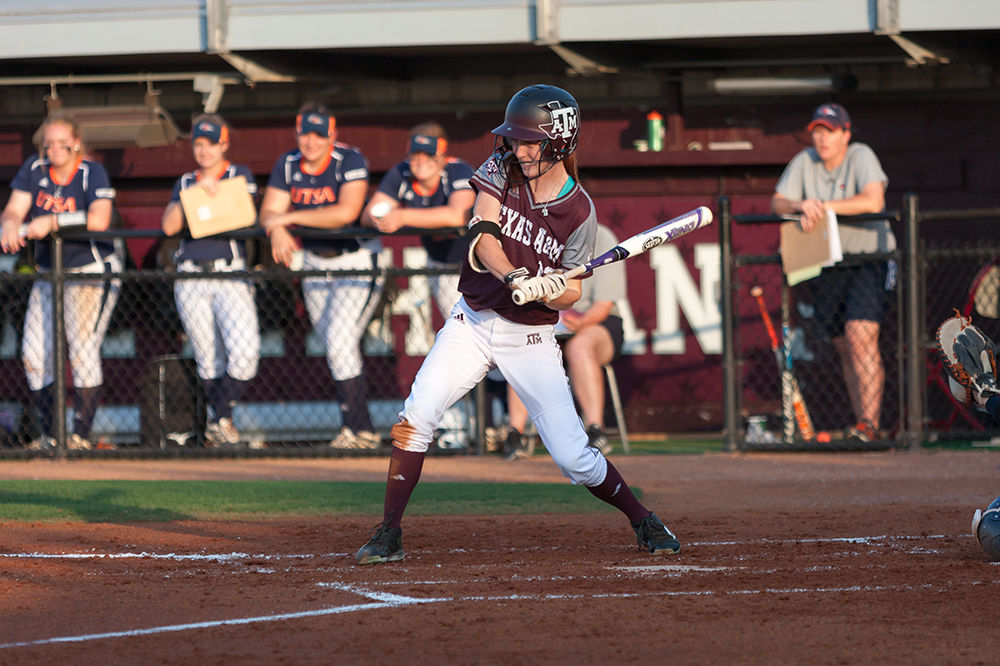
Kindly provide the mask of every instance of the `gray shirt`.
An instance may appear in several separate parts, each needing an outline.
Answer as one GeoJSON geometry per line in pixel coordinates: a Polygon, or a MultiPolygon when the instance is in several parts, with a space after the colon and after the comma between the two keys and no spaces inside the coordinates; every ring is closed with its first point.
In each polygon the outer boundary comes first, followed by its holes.
{"type": "MultiPolygon", "coordinates": [[[[594,302],[607,301],[614,303],[610,315],[621,316],[618,306],[618,302],[626,300],[626,274],[624,261],[618,261],[598,268],[593,271],[592,276],[582,281],[582,294],[580,299],[574,304],[573,309],[579,312],[584,312],[590,308],[594,302]]],[[[594,256],[598,256],[618,244],[618,240],[613,232],[608,227],[598,223],[596,240],[594,248],[594,256]]]]}
{"type": "MultiPolygon", "coordinates": [[[[828,171],[813,147],[802,150],[789,162],[776,186],[776,192],[793,201],[816,199],[823,201],[841,200],[855,196],[869,183],[879,182],[886,186],[888,179],[874,151],[866,144],[853,143],[848,146],[847,153],[841,164],[832,171],[828,171]]],[[[842,249],[845,254],[882,252],[893,251],[896,247],[896,241],[887,220],[848,224],[838,220],[842,249]]]]}

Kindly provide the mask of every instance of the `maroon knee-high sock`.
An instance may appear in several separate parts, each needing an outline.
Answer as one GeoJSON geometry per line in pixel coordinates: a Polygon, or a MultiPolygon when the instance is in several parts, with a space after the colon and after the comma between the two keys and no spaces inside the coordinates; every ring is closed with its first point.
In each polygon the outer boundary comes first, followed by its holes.
{"type": "Polygon", "coordinates": [[[616,468],[608,460],[606,478],[602,483],[596,486],[587,488],[595,497],[617,508],[625,514],[631,523],[636,523],[650,513],[637,499],[616,468]]]}
{"type": "Polygon", "coordinates": [[[407,451],[394,447],[391,454],[386,489],[384,508],[384,524],[388,527],[399,527],[403,513],[407,505],[413,490],[418,483],[425,455],[423,452],[417,452],[407,451]]]}

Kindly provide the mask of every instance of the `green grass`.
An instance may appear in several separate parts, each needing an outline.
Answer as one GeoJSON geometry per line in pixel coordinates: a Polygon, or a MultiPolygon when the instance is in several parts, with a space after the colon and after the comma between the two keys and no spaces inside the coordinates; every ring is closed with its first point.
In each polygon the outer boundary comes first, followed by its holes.
{"type": "MultiPolygon", "coordinates": [[[[702,454],[712,452],[721,452],[725,450],[722,438],[716,434],[703,435],[695,434],[672,436],[658,439],[646,439],[640,440],[630,439],[630,453],[645,455],[675,455],[702,454]]],[[[609,439],[613,446],[612,455],[625,455],[621,440],[611,436],[609,439]]],[[[548,456],[547,452],[543,445],[536,445],[535,455],[548,456]]]]}
{"type": "MultiPolygon", "coordinates": [[[[630,440],[630,454],[665,454],[669,455],[690,454],[701,454],[711,452],[724,452],[724,442],[717,434],[710,437],[689,436],[685,437],[670,437],[666,439],[654,440],[630,440]]],[[[623,454],[623,449],[620,440],[611,439],[614,447],[612,454],[623,454]]]]}
{"type": "MultiPolygon", "coordinates": [[[[358,515],[381,516],[385,483],[376,482],[207,481],[86,481],[0,480],[0,520],[106,522],[194,520],[231,520],[307,516],[358,515]]],[[[588,513],[613,510],[592,497],[586,489],[567,484],[427,483],[417,486],[406,515],[427,515],[559,513],[588,513]]]]}

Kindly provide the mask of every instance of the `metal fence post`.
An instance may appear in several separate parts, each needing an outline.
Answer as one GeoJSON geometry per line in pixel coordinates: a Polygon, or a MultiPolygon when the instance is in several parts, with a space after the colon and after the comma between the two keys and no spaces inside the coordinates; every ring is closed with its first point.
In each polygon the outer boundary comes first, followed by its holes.
{"type": "Polygon", "coordinates": [[[738,427],[737,423],[738,393],[735,351],[734,317],[732,300],[733,294],[732,264],[731,203],[729,197],[723,197],[718,200],[719,210],[720,275],[720,300],[723,344],[722,365],[723,417],[724,443],[726,451],[736,451],[738,447],[737,435],[738,427]]]}
{"type": "Polygon", "coordinates": [[[66,344],[64,302],[65,281],[64,264],[64,244],[61,235],[55,232],[52,241],[52,268],[51,277],[52,281],[53,341],[54,394],[53,417],[55,422],[53,435],[56,439],[58,456],[64,456],[66,452],[66,440],[67,436],[66,425],[66,344]]]}
{"type": "Polygon", "coordinates": [[[475,400],[476,420],[475,445],[472,451],[477,455],[481,455],[485,453],[485,435],[487,411],[489,407],[487,403],[486,379],[484,378],[473,388],[475,400]]]}
{"type": "Polygon", "coordinates": [[[906,395],[906,446],[919,447],[923,440],[925,392],[923,334],[923,299],[922,276],[919,259],[919,220],[918,197],[915,193],[909,193],[904,196],[903,218],[905,225],[906,297],[906,364],[908,377],[906,395]]]}

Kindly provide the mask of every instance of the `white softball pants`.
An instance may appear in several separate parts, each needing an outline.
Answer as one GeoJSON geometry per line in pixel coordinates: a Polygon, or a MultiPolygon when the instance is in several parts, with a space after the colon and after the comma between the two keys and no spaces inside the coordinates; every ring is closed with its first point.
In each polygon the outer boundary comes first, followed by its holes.
{"type": "MultiPolygon", "coordinates": [[[[328,366],[334,380],[339,381],[351,379],[361,374],[363,363],[361,348],[361,340],[380,300],[384,282],[384,276],[347,275],[340,277],[307,277],[302,280],[303,298],[311,323],[325,345],[328,366]]],[[[366,249],[360,250],[325,259],[306,250],[303,257],[303,270],[370,270],[382,265],[380,254],[366,249]]]]}
{"type": "MultiPolygon", "coordinates": [[[[198,376],[205,380],[217,379],[227,374],[237,380],[248,381],[257,375],[260,353],[260,333],[253,285],[248,280],[207,278],[203,279],[177,279],[174,284],[175,302],[180,319],[194,351],[198,376]]],[[[181,273],[201,272],[183,261],[178,268],[181,273]]],[[[242,270],[246,264],[241,259],[230,263],[230,270],[242,270]]]]}
{"type": "MultiPolygon", "coordinates": [[[[120,293],[121,281],[117,279],[66,281],[64,289],[64,316],[68,358],[72,372],[74,388],[93,388],[103,384],[101,347],[120,293]]],[[[54,326],[52,308],[52,284],[40,278],[35,282],[30,293],[23,331],[22,358],[28,385],[32,391],[40,390],[54,382],[54,326]]],[[[104,261],[66,270],[73,273],[100,273],[106,270],[117,273],[123,269],[117,255],[110,255],[104,261]]]]}
{"type": "Polygon", "coordinates": [[[409,450],[426,451],[445,411],[478,384],[492,367],[498,367],[524,403],[548,451],[565,476],[575,484],[595,486],[603,482],[607,471],[607,461],[596,449],[587,446],[587,436],[576,410],[552,325],[527,326],[504,319],[491,310],[475,312],[460,298],[417,374],[400,416],[413,427],[414,435],[405,445],[409,450]]]}

